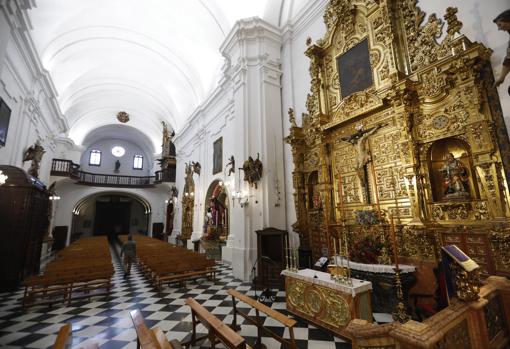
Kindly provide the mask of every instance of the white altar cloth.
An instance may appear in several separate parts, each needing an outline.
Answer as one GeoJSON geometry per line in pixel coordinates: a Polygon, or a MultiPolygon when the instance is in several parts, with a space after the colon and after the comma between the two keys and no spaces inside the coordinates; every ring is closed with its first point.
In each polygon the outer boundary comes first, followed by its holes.
{"type": "MultiPolygon", "coordinates": [[[[368,264],[360,263],[349,261],[349,268],[354,270],[370,272],[377,273],[386,273],[395,274],[395,265],[375,264],[368,264]]],[[[399,269],[402,274],[414,272],[416,269],[416,267],[412,265],[399,264],[399,269]]],[[[335,262],[338,265],[342,264],[340,262],[342,260],[343,266],[347,266],[347,259],[339,256],[335,256],[335,262]]]]}

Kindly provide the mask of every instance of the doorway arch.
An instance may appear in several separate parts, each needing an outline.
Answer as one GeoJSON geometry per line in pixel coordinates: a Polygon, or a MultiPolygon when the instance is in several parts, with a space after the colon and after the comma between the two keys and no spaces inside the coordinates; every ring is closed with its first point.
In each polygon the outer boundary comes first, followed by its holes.
{"type": "Polygon", "coordinates": [[[147,235],[149,230],[150,215],[152,211],[149,202],[145,199],[135,194],[123,192],[111,191],[104,191],[91,194],[77,201],[72,210],[73,215],[71,225],[71,242],[76,240],[82,237],[104,235],[112,239],[121,234],[136,233],[147,235]]]}

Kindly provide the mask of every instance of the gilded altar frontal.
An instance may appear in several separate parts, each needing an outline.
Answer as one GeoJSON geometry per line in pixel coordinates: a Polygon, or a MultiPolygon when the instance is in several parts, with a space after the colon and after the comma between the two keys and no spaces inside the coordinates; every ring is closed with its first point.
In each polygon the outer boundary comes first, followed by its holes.
{"type": "Polygon", "coordinates": [[[300,235],[301,245],[311,248],[313,261],[331,252],[334,239],[345,239],[354,254],[361,244],[372,239],[380,244],[376,254],[358,257],[373,259],[368,262],[392,264],[393,256],[390,229],[393,221],[397,250],[396,257],[419,268],[418,283],[436,283],[431,271],[439,264],[441,246],[455,244],[478,264],[485,275],[510,276],[510,232],[508,179],[510,175],[510,145],[489,59],[492,51],[462,35],[462,23],[456,18],[457,9],[450,6],[442,16],[425,16],[416,1],[332,0],[323,15],[327,30],[323,38],[316,41],[308,40],[306,54],[310,60],[310,90],[306,103],[307,111],[300,126],[296,125],[293,110],[289,110],[291,129],[287,142],[291,145],[294,163],[293,180],[297,220],[293,227],[300,235]]]}

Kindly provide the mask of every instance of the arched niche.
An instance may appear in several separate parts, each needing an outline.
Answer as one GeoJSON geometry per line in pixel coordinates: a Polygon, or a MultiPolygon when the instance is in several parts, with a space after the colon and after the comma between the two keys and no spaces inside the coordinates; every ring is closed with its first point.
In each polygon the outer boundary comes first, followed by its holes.
{"type": "Polygon", "coordinates": [[[229,202],[227,189],[221,180],[216,179],[209,186],[206,194],[204,208],[204,227],[203,238],[209,240],[219,240],[223,241],[226,240],[229,234],[229,202]]]}
{"type": "Polygon", "coordinates": [[[314,171],[309,174],[307,182],[308,202],[308,208],[311,209],[318,209],[320,205],[320,197],[318,187],[317,188],[318,182],[318,171],[314,171]]]}
{"type": "Polygon", "coordinates": [[[478,188],[474,179],[475,171],[473,171],[471,148],[468,143],[461,139],[455,138],[444,138],[433,143],[429,150],[428,163],[429,173],[432,193],[434,202],[450,200],[470,200],[479,198],[479,193],[478,188]],[[469,195],[464,197],[460,196],[458,197],[452,196],[448,197],[446,179],[447,175],[445,165],[450,154],[454,154],[452,156],[462,164],[466,171],[467,180],[464,182],[469,195]]]}

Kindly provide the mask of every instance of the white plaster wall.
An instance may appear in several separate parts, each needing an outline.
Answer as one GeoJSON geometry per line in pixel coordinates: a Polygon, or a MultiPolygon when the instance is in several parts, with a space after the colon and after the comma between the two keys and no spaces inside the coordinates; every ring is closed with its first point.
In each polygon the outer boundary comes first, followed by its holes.
{"type": "Polygon", "coordinates": [[[80,162],[81,170],[85,172],[104,174],[132,176],[149,176],[153,164],[145,152],[137,144],[120,139],[108,139],[96,142],[89,147],[82,153],[80,162]],[[101,162],[100,166],[93,166],[89,165],[89,161],[90,153],[93,149],[101,151],[101,162]],[[143,170],[137,170],[133,169],[133,161],[134,155],[143,155],[143,170]],[[116,157],[111,153],[111,149],[115,146],[122,146],[125,150],[125,154],[121,157],[116,157]],[[118,159],[121,164],[118,173],[114,173],[115,163],[118,159]]]}
{"type": "Polygon", "coordinates": [[[5,4],[0,11],[0,43],[0,95],[11,109],[11,115],[7,138],[6,146],[0,149],[0,163],[20,167],[26,170],[30,167],[30,162],[22,163],[23,155],[27,148],[37,141],[43,146],[46,152],[40,164],[39,177],[44,183],[49,184],[49,174],[51,166],[51,162],[56,150],[55,135],[65,131],[66,125],[56,101],[56,91],[47,72],[43,69],[39,59],[35,53],[32,41],[27,31],[28,25],[26,18],[26,10],[21,10],[18,1],[12,1],[5,4]]]}

